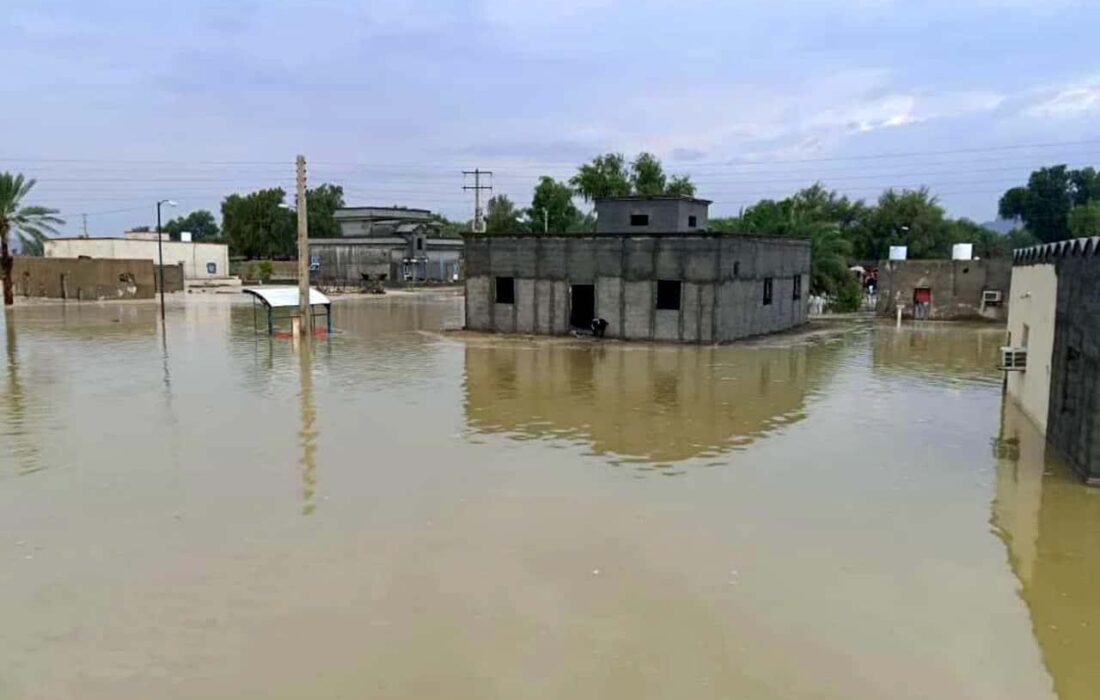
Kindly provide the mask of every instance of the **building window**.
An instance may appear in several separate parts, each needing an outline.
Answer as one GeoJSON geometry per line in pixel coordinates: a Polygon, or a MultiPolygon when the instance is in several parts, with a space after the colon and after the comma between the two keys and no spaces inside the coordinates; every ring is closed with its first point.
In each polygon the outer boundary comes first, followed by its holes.
{"type": "Polygon", "coordinates": [[[688,220],[688,226],[691,228],[695,228],[697,225],[697,217],[694,215],[689,215],[688,220]]]}
{"type": "Polygon", "coordinates": [[[768,277],[763,280],[763,305],[767,306],[772,304],[773,292],[773,278],[768,277]]]}
{"type": "Polygon", "coordinates": [[[206,266],[207,273],[212,275],[216,274],[217,270],[217,266],[215,262],[208,262],[206,266]]]}
{"type": "Polygon", "coordinates": [[[792,299],[797,300],[801,299],[802,295],[802,279],[801,275],[796,275],[793,279],[793,284],[792,299]]]}
{"type": "Polygon", "coordinates": [[[733,265],[733,275],[738,277],[739,273],[739,261],[735,261],[733,265]]]}
{"type": "Polygon", "coordinates": [[[510,277],[496,277],[495,301],[499,304],[514,304],[515,296],[515,289],[514,278],[510,277]]]}
{"type": "Polygon", "coordinates": [[[679,310],[681,307],[681,281],[657,280],[657,291],[656,308],[659,310],[679,310]]]}
{"type": "Polygon", "coordinates": [[[630,219],[630,226],[649,226],[649,214],[631,214],[630,219]]]}
{"type": "Polygon", "coordinates": [[[418,238],[417,241],[417,245],[416,243],[417,250],[423,250],[423,246],[424,242],[422,238],[418,238]]]}
{"type": "Polygon", "coordinates": [[[1022,330],[1021,343],[1022,348],[1028,348],[1029,342],[1030,329],[1028,324],[1023,324],[1022,330]]]}

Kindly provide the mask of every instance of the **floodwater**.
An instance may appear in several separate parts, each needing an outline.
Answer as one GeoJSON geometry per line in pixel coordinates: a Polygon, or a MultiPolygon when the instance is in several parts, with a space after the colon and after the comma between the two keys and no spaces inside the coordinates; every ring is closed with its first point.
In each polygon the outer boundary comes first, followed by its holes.
{"type": "Polygon", "coordinates": [[[1003,407],[996,359],[1002,328],[938,325],[903,328],[855,321],[824,332],[720,348],[481,337],[437,331],[461,324],[461,298],[426,295],[340,301],[334,308],[335,335],[296,352],[289,341],[254,334],[249,304],[204,297],[173,301],[163,338],[153,304],[26,305],[6,316],[0,377],[0,699],[288,698],[957,698],[1082,700],[1100,697],[1100,492],[1080,486],[1012,407],[1003,407]]]}

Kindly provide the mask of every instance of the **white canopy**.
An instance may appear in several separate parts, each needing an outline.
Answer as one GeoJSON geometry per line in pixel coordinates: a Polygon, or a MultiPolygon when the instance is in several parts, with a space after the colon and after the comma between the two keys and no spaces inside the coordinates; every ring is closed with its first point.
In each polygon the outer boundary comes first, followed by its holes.
{"type": "MultiPolygon", "coordinates": [[[[245,293],[250,294],[258,298],[271,308],[297,308],[299,303],[299,291],[297,286],[262,286],[260,287],[249,287],[241,289],[245,293]]],[[[314,288],[310,288],[309,297],[309,305],[330,305],[332,300],[314,288]]]]}

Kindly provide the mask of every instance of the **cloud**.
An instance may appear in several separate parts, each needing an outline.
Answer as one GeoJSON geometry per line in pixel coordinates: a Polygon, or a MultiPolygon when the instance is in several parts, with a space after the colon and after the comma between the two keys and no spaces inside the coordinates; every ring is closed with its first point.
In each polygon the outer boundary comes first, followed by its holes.
{"type": "Polygon", "coordinates": [[[1025,117],[1040,118],[1077,118],[1100,114],[1100,75],[1077,84],[1049,90],[1035,102],[1024,109],[1022,113],[1025,117]]]}

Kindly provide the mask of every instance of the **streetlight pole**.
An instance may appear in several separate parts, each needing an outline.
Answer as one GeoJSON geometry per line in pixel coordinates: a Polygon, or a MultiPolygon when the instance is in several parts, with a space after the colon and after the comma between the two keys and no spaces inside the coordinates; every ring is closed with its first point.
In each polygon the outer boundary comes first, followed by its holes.
{"type": "Polygon", "coordinates": [[[157,201],[156,205],[157,213],[157,227],[158,259],[159,286],[160,294],[160,306],[162,321],[162,325],[165,321],[164,275],[161,215],[161,207],[166,204],[173,207],[177,205],[175,201],[168,199],[157,201]]]}

